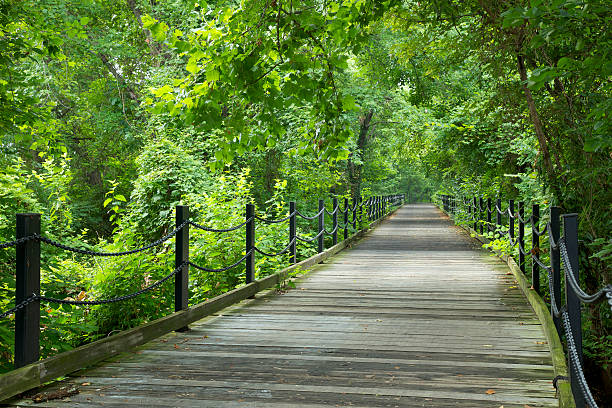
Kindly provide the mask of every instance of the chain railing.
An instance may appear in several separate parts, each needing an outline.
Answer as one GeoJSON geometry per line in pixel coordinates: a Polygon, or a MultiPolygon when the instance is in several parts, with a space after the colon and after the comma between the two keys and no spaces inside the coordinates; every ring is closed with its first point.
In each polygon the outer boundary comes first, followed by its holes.
{"type": "Polygon", "coordinates": [[[332,245],[336,245],[338,233],[342,229],[344,240],[348,238],[351,231],[356,232],[362,229],[363,213],[367,213],[367,221],[383,218],[393,206],[401,205],[405,198],[403,194],[371,197],[364,201],[361,197],[355,200],[351,208],[348,198],[344,199],[343,209],[341,209],[337,198],[333,198],[331,212],[326,209],[324,200],[318,200],[319,211],[311,217],[298,211],[296,202],[290,202],[288,215],[279,219],[269,219],[255,215],[255,205],[246,204],[244,222],[228,228],[212,228],[192,221],[188,206],[176,206],[175,229],[159,239],[142,247],[114,253],[71,247],[41,235],[40,214],[17,214],[15,241],[0,243],[0,249],[16,247],[16,277],[15,306],[1,313],[0,320],[15,314],[15,367],[18,368],[37,361],[40,356],[40,302],[91,306],[118,302],[134,298],[156,289],[174,277],[175,311],[187,310],[189,306],[189,267],[206,272],[221,273],[244,264],[246,285],[253,282],[255,277],[255,256],[274,257],[289,254],[289,263],[297,264],[297,242],[317,242],[318,253],[325,251],[325,236],[331,236],[332,245]],[[135,292],[109,299],[87,300],[65,300],[41,295],[40,278],[41,254],[41,242],[63,250],[95,257],[118,257],[138,253],[161,245],[175,236],[175,269],[160,280],[135,292]],[[235,262],[222,268],[212,268],[198,265],[190,261],[189,255],[190,227],[213,233],[226,233],[244,228],[245,251],[243,256],[235,262]],[[255,246],[256,221],[268,224],[280,224],[288,222],[288,243],[277,252],[269,252],[255,246]],[[311,239],[298,235],[297,222],[298,216],[307,221],[318,220],[317,234],[311,239]],[[331,215],[332,225],[330,230],[325,228],[325,214],[331,215]],[[337,221],[340,214],[343,218],[342,225],[337,221]]]}
{"type": "Polygon", "coordinates": [[[515,209],[515,200],[509,200],[507,210],[502,210],[502,200],[497,198],[494,207],[490,198],[486,198],[486,206],[482,197],[457,197],[450,195],[439,195],[442,209],[453,217],[463,212],[474,231],[484,235],[485,231],[496,233],[500,237],[506,237],[512,247],[517,247],[519,256],[518,265],[522,273],[526,274],[526,259],[531,259],[531,277],[532,287],[540,296],[540,270],[544,270],[547,276],[550,295],[550,313],[560,338],[565,334],[567,346],[570,385],[577,408],[591,407],[598,408],[585,378],[583,367],[581,305],[607,300],[612,311],[612,285],[607,285],[591,295],[580,288],[578,237],[578,214],[561,214],[561,208],[553,206],[549,208],[550,220],[540,231],[540,209],[538,204],[532,205],[530,217],[524,215],[525,204],[520,201],[515,209]],[[546,265],[541,258],[540,238],[548,237],[549,247],[550,265],[546,265]],[[532,235],[531,249],[527,250],[525,244],[525,225],[531,225],[532,235]],[[561,305],[562,274],[565,288],[565,305],[561,305]],[[495,224],[491,221],[495,214],[495,224]],[[507,217],[507,225],[503,222],[507,217]],[[563,236],[560,235],[563,226],[563,236]]]}

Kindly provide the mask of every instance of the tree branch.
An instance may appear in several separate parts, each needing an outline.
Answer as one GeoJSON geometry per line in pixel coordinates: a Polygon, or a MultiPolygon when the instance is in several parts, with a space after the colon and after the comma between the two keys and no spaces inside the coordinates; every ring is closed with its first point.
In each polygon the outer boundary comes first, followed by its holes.
{"type": "Polygon", "coordinates": [[[126,0],[127,5],[130,9],[134,15],[141,29],[146,37],[146,42],[148,43],[151,53],[151,55],[155,56],[159,54],[160,50],[156,47],[155,42],[150,31],[144,27],[140,11],[136,5],[135,0],[126,0]]]}
{"type": "Polygon", "coordinates": [[[123,76],[117,70],[113,64],[109,60],[108,56],[102,53],[93,53],[98,56],[102,62],[109,71],[115,78],[117,82],[121,84],[126,90],[130,99],[136,101],[140,101],[136,93],[133,89],[127,82],[123,76]]]}

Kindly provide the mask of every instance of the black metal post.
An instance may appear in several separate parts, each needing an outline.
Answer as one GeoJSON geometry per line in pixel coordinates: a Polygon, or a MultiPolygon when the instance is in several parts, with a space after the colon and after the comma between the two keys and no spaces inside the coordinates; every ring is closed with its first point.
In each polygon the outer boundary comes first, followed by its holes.
{"type": "MultiPolygon", "coordinates": [[[[15,361],[15,368],[19,368],[39,360],[40,354],[39,340],[40,336],[40,304],[38,300],[30,303],[15,313],[15,361]]],[[[16,278],[15,305],[19,304],[31,296],[40,294],[40,240],[32,239],[16,246],[16,278]]],[[[40,214],[16,214],[16,238],[18,239],[40,234],[40,214]]]]}
{"type": "Polygon", "coordinates": [[[348,239],[348,224],[349,216],[348,218],[349,204],[349,200],[348,198],[344,198],[344,202],[343,223],[344,227],[343,234],[343,238],[344,240],[348,239]]]}
{"type": "Polygon", "coordinates": [[[318,208],[319,208],[318,223],[318,235],[319,233],[318,242],[318,252],[320,253],[324,251],[324,233],[321,232],[325,229],[324,219],[325,221],[324,201],[323,199],[319,199],[319,203],[318,208]]]}
{"type": "MultiPolygon", "coordinates": [[[[550,207],[550,220],[552,237],[549,237],[550,247],[550,257],[552,272],[552,283],[553,291],[556,307],[559,311],[561,308],[561,293],[560,295],[561,287],[561,275],[560,273],[561,269],[559,248],[552,245],[552,241],[558,244],[560,237],[560,207],[550,207]]],[[[551,309],[551,314],[559,336],[562,336],[563,333],[560,318],[555,316],[551,309]]]]}
{"type": "MultiPolygon", "coordinates": [[[[483,219],[482,213],[482,209],[484,205],[484,201],[482,197],[483,196],[479,197],[479,204],[478,202],[479,208],[479,219],[483,219]]],[[[483,235],[484,233],[484,225],[481,221],[480,226],[480,234],[483,235]]]]}
{"type": "Polygon", "coordinates": [[[358,198],[354,198],[353,200],[352,221],[353,228],[356,232],[357,230],[357,212],[359,205],[359,200],[358,198]]]}
{"type": "Polygon", "coordinates": [[[519,217],[518,221],[519,231],[519,235],[518,239],[519,239],[518,245],[519,249],[519,267],[523,274],[525,274],[525,257],[521,249],[525,247],[524,236],[524,224],[521,219],[524,219],[524,202],[518,202],[518,213],[519,217]]]}
{"type": "MultiPolygon", "coordinates": [[[[175,311],[186,310],[188,306],[189,295],[188,297],[189,265],[185,265],[175,276],[175,311]]],[[[189,223],[177,232],[175,242],[175,267],[177,268],[182,264],[189,261],[189,223]]],[[[189,206],[176,205],[175,224],[177,228],[190,218],[189,206]]]]}
{"type": "MultiPolygon", "coordinates": [[[[185,264],[175,276],[175,312],[188,309],[189,297],[188,287],[189,279],[189,264],[185,264]]],[[[189,224],[186,224],[182,229],[177,232],[175,240],[175,269],[184,263],[189,261],[189,224]]],[[[190,218],[189,206],[176,205],[175,224],[177,228],[190,218]]],[[[188,330],[188,326],[184,326],[176,331],[184,331],[188,330]]]]}
{"type": "MultiPolygon", "coordinates": [[[[566,273],[572,273],[577,283],[580,283],[579,272],[578,228],[578,214],[566,214],[562,216],[563,220],[565,242],[570,265],[565,265],[566,273]]],[[[565,291],[566,305],[574,342],[581,366],[583,363],[582,341],[581,322],[581,302],[571,287],[566,278],[565,291]]],[[[572,359],[569,359],[570,370],[568,370],[572,391],[577,408],[585,407],[586,403],[580,389],[580,385],[577,376],[573,374],[579,370],[574,365],[572,359]]]]}
{"type": "Polygon", "coordinates": [[[374,196],[374,202],[372,206],[372,221],[374,221],[378,219],[378,213],[379,211],[378,206],[379,204],[379,200],[378,196],[374,196]]]}
{"type": "Polygon", "coordinates": [[[497,231],[501,231],[502,221],[502,215],[501,211],[502,205],[502,200],[498,198],[496,201],[496,227],[497,231]]]}
{"type": "Polygon", "coordinates": [[[473,228],[474,232],[477,232],[478,221],[479,217],[479,211],[477,211],[477,198],[478,197],[474,196],[472,201],[473,209],[473,213],[474,219],[473,228]]]}
{"type": "MultiPolygon", "coordinates": [[[[358,203],[359,211],[359,219],[362,220],[363,220],[363,198],[360,194],[359,199],[359,205],[358,203]]],[[[361,223],[360,221],[359,229],[361,230],[361,223]]]]}
{"type": "Polygon", "coordinates": [[[338,203],[338,199],[337,198],[333,198],[332,204],[333,208],[332,219],[332,231],[333,229],[332,238],[332,245],[336,245],[337,243],[338,220],[338,217],[337,217],[339,209],[338,203]]]}
{"type": "Polygon", "coordinates": [[[380,215],[380,197],[378,196],[374,196],[374,220],[377,220],[380,215]]]}
{"type": "Polygon", "coordinates": [[[372,221],[376,220],[377,216],[377,197],[375,196],[372,197],[371,206],[371,221],[372,221]]]}
{"type": "Polygon", "coordinates": [[[509,221],[508,225],[511,244],[513,240],[514,241],[515,234],[514,219],[514,200],[509,200],[509,221]]]}
{"type": "Polygon", "coordinates": [[[290,201],[290,211],[289,228],[290,250],[289,255],[290,253],[290,262],[295,265],[296,262],[296,235],[297,237],[296,228],[296,201],[290,201]]]}
{"type": "Polygon", "coordinates": [[[531,252],[532,262],[532,287],[539,295],[540,291],[540,286],[539,265],[532,259],[536,258],[540,259],[539,236],[538,234],[539,230],[539,205],[533,203],[532,208],[532,248],[531,252]]]}
{"type": "Polygon", "coordinates": [[[373,215],[372,213],[373,218],[372,221],[374,221],[378,219],[378,215],[379,211],[380,211],[378,207],[380,203],[378,196],[374,196],[374,201],[372,209],[373,211],[373,215]]]}
{"type": "Polygon", "coordinates": [[[254,281],[255,259],[255,253],[254,249],[255,243],[255,208],[253,204],[247,204],[246,207],[245,217],[246,221],[245,246],[245,254],[247,254],[245,261],[245,282],[248,284],[254,281]]]}
{"type": "Polygon", "coordinates": [[[492,202],[491,198],[487,198],[487,232],[491,232],[492,228],[492,202]]]}

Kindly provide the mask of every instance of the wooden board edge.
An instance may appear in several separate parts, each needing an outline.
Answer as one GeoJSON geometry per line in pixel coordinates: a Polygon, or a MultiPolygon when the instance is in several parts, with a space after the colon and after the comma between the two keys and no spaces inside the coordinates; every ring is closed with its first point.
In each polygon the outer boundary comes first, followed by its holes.
{"type": "MultiPolygon", "coordinates": [[[[542,326],[548,345],[551,354],[555,376],[568,376],[568,372],[565,353],[560,339],[549,311],[544,301],[529,284],[526,277],[522,272],[516,262],[512,257],[490,249],[495,255],[506,263],[514,276],[523,294],[531,306],[542,326]]],[[[560,408],[575,408],[575,403],[571,389],[570,383],[566,380],[559,380],[557,383],[557,396],[560,408]]],[[[488,244],[490,240],[482,236],[471,228],[459,224],[455,224],[469,233],[472,238],[483,244],[488,244]]],[[[444,211],[440,209],[441,212],[448,216],[444,211]]],[[[449,219],[454,222],[453,218],[449,217],[449,219]]]]}
{"type": "Polygon", "coordinates": [[[150,341],[168,333],[181,328],[234,304],[251,297],[257,293],[273,286],[285,279],[291,271],[305,269],[324,261],[365,236],[367,232],[395,213],[401,205],[384,217],[369,224],[369,226],[326,250],[270,275],[201,303],[195,305],[184,311],[179,311],[139,326],[73,349],[0,375],[0,403],[14,396],[37,387],[78,370],[92,365],[150,341]]]}

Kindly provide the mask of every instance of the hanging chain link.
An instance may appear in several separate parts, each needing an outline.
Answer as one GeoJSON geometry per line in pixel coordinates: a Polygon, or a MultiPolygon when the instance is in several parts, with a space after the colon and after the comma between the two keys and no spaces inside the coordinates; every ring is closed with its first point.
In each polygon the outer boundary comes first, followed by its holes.
{"type": "Polygon", "coordinates": [[[302,218],[306,220],[313,220],[319,217],[324,211],[324,208],[314,215],[310,217],[303,214],[296,210],[296,214],[302,218]]]}
{"type": "Polygon", "coordinates": [[[38,300],[38,296],[36,294],[32,294],[28,298],[24,300],[14,307],[0,314],[0,319],[2,319],[17,311],[21,310],[29,304],[37,300],[38,300]]]}
{"type": "Polygon", "coordinates": [[[582,290],[576,280],[569,258],[564,237],[559,240],[560,251],[563,261],[563,266],[566,276],[566,280],[573,291],[582,303],[593,303],[604,297],[608,293],[612,292],[612,285],[608,285],[592,295],[590,295],[582,290]]]}
{"type": "Polygon", "coordinates": [[[217,232],[215,233],[230,232],[236,230],[244,226],[253,220],[253,217],[250,217],[249,219],[242,223],[233,227],[228,228],[224,229],[217,229],[201,225],[192,221],[188,221],[190,225],[191,225],[199,229],[209,232],[217,232]]]}
{"type": "Polygon", "coordinates": [[[68,300],[33,294],[25,300],[21,302],[16,306],[0,315],[0,319],[4,318],[13,313],[26,307],[27,305],[36,301],[45,301],[53,303],[75,305],[85,305],[90,306],[114,303],[134,298],[157,288],[163,284],[178,273],[178,272],[189,263],[186,261],[182,263],[169,274],[160,280],[136,292],[113,298],[90,301],[68,300]]]}
{"type": "Polygon", "coordinates": [[[160,245],[174,236],[187,225],[190,221],[187,220],[180,225],[174,230],[157,240],[143,247],[131,250],[111,253],[112,252],[103,252],[87,250],[68,246],[45,237],[37,235],[33,236],[43,242],[56,247],[67,251],[91,256],[110,257],[118,257],[138,253],[160,245]]]}
{"type": "Polygon", "coordinates": [[[255,247],[253,248],[254,250],[262,255],[270,257],[276,257],[288,252],[291,248],[292,245],[297,241],[297,237],[294,237],[284,249],[278,252],[274,253],[268,253],[259,249],[259,248],[255,247]]]}
{"type": "Polygon", "coordinates": [[[280,223],[284,222],[288,220],[295,215],[296,215],[297,211],[294,211],[294,212],[283,218],[274,220],[275,219],[267,219],[262,217],[256,216],[255,217],[256,219],[265,223],[273,224],[280,223]]]}
{"type": "Polygon", "coordinates": [[[237,266],[241,263],[249,256],[253,253],[253,249],[251,249],[251,250],[234,263],[226,267],[217,269],[213,268],[209,268],[203,267],[189,261],[189,265],[195,268],[196,269],[206,272],[224,272],[237,266]]]}
{"type": "Polygon", "coordinates": [[[179,272],[182,268],[189,263],[186,261],[182,263],[169,274],[160,280],[136,292],[114,298],[89,301],[68,300],[55,298],[44,296],[37,296],[37,299],[54,303],[74,305],[91,305],[89,306],[114,303],[134,298],[157,288],[179,272]]]}
{"type": "Polygon", "coordinates": [[[567,310],[562,310],[562,321],[566,335],[566,339],[569,357],[573,363],[572,365],[575,369],[573,373],[577,378],[580,390],[587,403],[590,408],[598,408],[585,378],[582,366],[575,343],[567,310]]]}
{"type": "Polygon", "coordinates": [[[13,247],[31,240],[38,238],[38,236],[36,235],[31,235],[29,236],[20,238],[13,241],[6,242],[0,243],[0,249],[9,248],[9,247],[13,247]]]}

